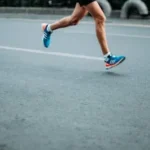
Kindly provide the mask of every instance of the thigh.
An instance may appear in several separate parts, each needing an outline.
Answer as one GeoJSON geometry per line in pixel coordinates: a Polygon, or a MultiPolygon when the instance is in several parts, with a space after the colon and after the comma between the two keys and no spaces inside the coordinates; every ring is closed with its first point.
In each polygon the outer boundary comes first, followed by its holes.
{"type": "Polygon", "coordinates": [[[89,5],[84,6],[91,15],[95,18],[99,17],[98,18],[102,17],[100,18],[105,19],[105,15],[98,3],[97,1],[94,1],[88,4],[89,5]]]}
{"type": "Polygon", "coordinates": [[[85,8],[78,3],[77,2],[74,10],[71,16],[76,19],[79,20],[80,20],[89,12],[85,9],[87,8],[85,8]]]}

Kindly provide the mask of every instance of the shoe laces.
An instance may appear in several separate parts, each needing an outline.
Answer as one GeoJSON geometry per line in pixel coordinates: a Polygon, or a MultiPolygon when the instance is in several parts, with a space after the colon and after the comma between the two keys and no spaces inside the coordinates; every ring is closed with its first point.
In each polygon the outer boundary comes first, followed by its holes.
{"type": "Polygon", "coordinates": [[[106,62],[108,63],[116,57],[116,56],[112,54],[108,56],[105,61],[106,62]]]}
{"type": "Polygon", "coordinates": [[[44,31],[44,38],[47,39],[50,35],[51,33],[47,31],[44,31]]]}

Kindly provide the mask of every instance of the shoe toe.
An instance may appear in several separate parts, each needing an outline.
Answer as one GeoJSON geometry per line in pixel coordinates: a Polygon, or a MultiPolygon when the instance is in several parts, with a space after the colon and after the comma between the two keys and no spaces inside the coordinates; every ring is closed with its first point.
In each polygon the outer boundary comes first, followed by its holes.
{"type": "Polygon", "coordinates": [[[48,40],[44,40],[43,42],[45,47],[48,48],[50,44],[50,41],[48,40]]]}

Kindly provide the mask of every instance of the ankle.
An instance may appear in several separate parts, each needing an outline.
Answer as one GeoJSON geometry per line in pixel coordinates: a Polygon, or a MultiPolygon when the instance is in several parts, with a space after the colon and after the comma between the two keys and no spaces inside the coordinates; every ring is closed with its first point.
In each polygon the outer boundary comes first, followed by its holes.
{"type": "Polygon", "coordinates": [[[109,52],[105,54],[104,57],[104,61],[108,61],[109,57],[111,56],[111,52],[109,52]]]}
{"type": "Polygon", "coordinates": [[[52,28],[51,30],[51,26],[50,23],[47,27],[47,31],[49,32],[53,32],[52,28]]]}
{"type": "Polygon", "coordinates": [[[109,52],[105,54],[104,57],[105,58],[106,58],[111,55],[111,52],[109,52]]]}

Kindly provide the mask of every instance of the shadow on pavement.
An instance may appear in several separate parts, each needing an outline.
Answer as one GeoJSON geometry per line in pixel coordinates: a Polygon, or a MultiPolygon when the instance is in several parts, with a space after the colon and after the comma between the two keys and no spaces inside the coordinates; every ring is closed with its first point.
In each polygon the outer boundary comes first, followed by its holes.
{"type": "Polygon", "coordinates": [[[118,72],[106,71],[104,72],[102,72],[101,75],[103,76],[107,76],[120,77],[127,77],[129,75],[122,73],[118,73],[120,72],[116,73],[118,72]]]}

